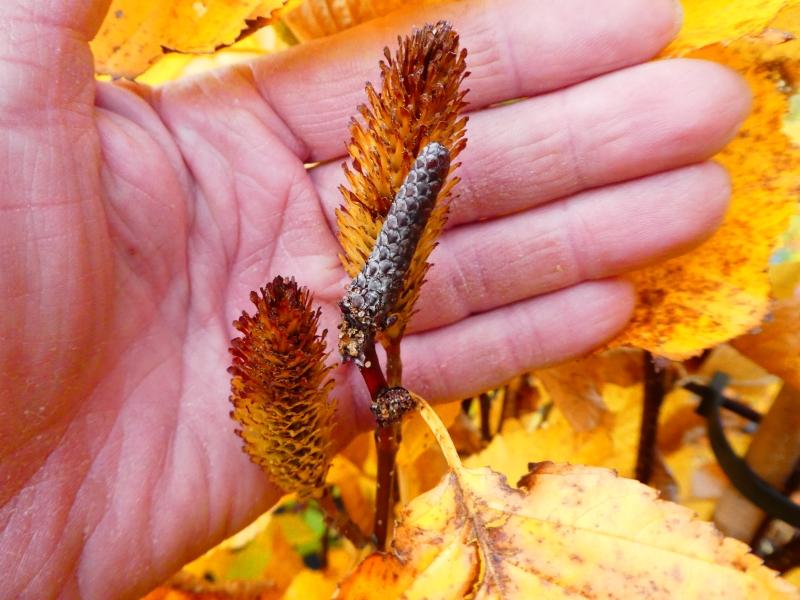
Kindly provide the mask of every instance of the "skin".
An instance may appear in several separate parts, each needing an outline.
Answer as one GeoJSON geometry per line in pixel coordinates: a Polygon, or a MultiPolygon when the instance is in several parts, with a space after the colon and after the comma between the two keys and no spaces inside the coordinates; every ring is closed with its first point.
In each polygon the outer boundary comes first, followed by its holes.
{"type": "MultiPolygon", "coordinates": [[[[723,216],[730,190],[726,174],[708,159],[731,138],[749,108],[748,90],[736,75],[717,65],[684,59],[646,63],[677,31],[680,14],[669,0],[560,0],[471,0],[409,11],[246,65],[153,89],[94,83],[89,45],[108,3],[90,0],[10,0],[0,3],[0,570],[8,597],[134,598],[269,507],[281,494],[241,451],[228,414],[228,347],[234,318],[248,305],[247,294],[279,273],[293,275],[314,291],[328,329],[335,332],[336,302],[345,286],[333,230],[347,121],[363,98],[363,83],[376,80],[379,51],[415,23],[450,18],[469,51],[469,146],[462,156],[460,193],[404,349],[407,385],[435,401],[465,397],[525,370],[586,352],[625,326],[634,299],[623,273],[686,251],[710,235],[723,216]],[[514,105],[490,108],[494,102],[526,96],[514,105]],[[331,161],[309,172],[303,163],[331,161]]],[[[340,443],[371,426],[363,383],[350,369],[337,369],[340,443]]]]}

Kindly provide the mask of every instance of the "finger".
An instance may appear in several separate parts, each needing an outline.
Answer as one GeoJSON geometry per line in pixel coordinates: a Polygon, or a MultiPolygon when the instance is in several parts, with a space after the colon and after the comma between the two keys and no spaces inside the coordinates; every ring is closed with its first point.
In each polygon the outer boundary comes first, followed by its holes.
{"type": "Polygon", "coordinates": [[[62,2],[37,0],[0,3],[0,108],[4,113],[4,126],[8,123],[9,118],[19,114],[20,120],[32,124],[51,116],[48,112],[52,107],[79,109],[90,106],[93,95],[93,64],[88,42],[99,27],[111,0],[73,0],[62,2]]]}
{"type": "Polygon", "coordinates": [[[349,121],[357,105],[365,101],[364,81],[378,82],[378,60],[384,46],[394,47],[396,37],[423,23],[444,19],[451,21],[461,37],[462,46],[468,49],[467,66],[472,74],[468,79],[470,111],[499,101],[553,90],[650,58],[668,42],[677,30],[680,20],[677,3],[670,0],[599,0],[591,3],[580,0],[545,1],[517,0],[498,1],[464,0],[460,2],[423,7],[414,6],[340,34],[298,46],[289,51],[260,60],[253,65],[256,84],[267,101],[281,116],[295,136],[306,146],[306,161],[326,160],[342,155],[349,121]]]}
{"type": "Polygon", "coordinates": [[[634,299],[632,288],[625,282],[611,280],[584,284],[470,317],[450,326],[406,337],[401,348],[405,379],[411,388],[430,400],[443,401],[465,398],[498,385],[518,374],[585,353],[603,343],[623,327],[630,316],[634,299]]]}
{"type": "MultiPolygon", "coordinates": [[[[750,93],[738,74],[713,63],[689,60],[660,61],[637,66],[544,96],[472,114],[467,130],[468,142],[458,174],[461,178],[448,226],[513,213],[586,189],[642,176],[704,160],[718,151],[731,137],[749,110],[750,93]]],[[[339,164],[325,164],[311,171],[331,223],[335,223],[334,209],[343,201],[337,187],[345,181],[339,164]]]]}
{"type": "MultiPolygon", "coordinates": [[[[17,398],[0,424],[0,457],[25,446],[29,457],[35,455],[31,447],[37,447],[42,461],[50,455],[59,436],[42,436],[32,433],[40,428],[56,431],[87,391],[78,384],[93,381],[92,362],[80,357],[97,356],[97,340],[105,338],[108,325],[97,315],[107,315],[109,307],[101,301],[113,285],[105,244],[108,233],[101,198],[99,160],[100,151],[93,120],[93,67],[88,42],[109,2],[19,0],[0,2],[0,120],[2,124],[0,178],[3,191],[0,200],[0,304],[7,308],[0,314],[0,338],[15,342],[0,345],[0,398],[17,398]],[[32,405],[37,406],[37,419],[23,417],[32,405]],[[27,390],[23,401],[15,391],[24,381],[27,390]],[[33,376],[44,368],[48,369],[48,378],[33,376]],[[12,412],[21,417],[19,422],[9,416],[12,412]]],[[[27,477],[9,479],[3,471],[0,477],[10,485],[26,483],[27,477]]],[[[39,465],[31,459],[24,465],[32,473],[39,465]]]]}
{"type": "Polygon", "coordinates": [[[458,227],[445,233],[431,260],[434,264],[420,298],[419,312],[412,321],[412,330],[426,330],[455,322],[467,316],[589,280],[605,278],[632,270],[683,252],[703,241],[721,223],[730,193],[728,174],[715,163],[706,163],[592,191],[505,218],[458,227]]]}

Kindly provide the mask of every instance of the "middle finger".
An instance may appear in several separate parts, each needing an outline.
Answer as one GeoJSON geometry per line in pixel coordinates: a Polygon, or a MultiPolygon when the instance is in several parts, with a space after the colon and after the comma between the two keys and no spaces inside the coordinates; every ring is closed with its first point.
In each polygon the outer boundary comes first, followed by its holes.
{"type": "MultiPolygon", "coordinates": [[[[448,226],[510,214],[580,191],[643,176],[705,160],[719,150],[732,137],[749,108],[749,96],[745,85],[736,73],[708,61],[672,60],[644,64],[549,94],[471,114],[467,129],[468,144],[460,159],[463,165],[455,172],[461,177],[448,226]]],[[[309,172],[319,192],[330,226],[335,230],[335,208],[342,204],[338,186],[344,183],[340,162],[323,164],[309,172]]]]}

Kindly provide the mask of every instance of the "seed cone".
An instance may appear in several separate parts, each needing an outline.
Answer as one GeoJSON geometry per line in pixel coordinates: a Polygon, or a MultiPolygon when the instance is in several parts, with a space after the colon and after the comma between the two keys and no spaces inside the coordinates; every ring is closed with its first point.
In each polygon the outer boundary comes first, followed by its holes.
{"type": "MultiPolygon", "coordinates": [[[[466,50],[460,49],[458,35],[447,22],[438,22],[413,32],[411,36],[398,40],[399,48],[394,56],[385,48],[385,61],[381,61],[381,93],[367,83],[368,104],[358,107],[363,122],[351,121],[351,139],[348,150],[352,160],[344,169],[348,185],[340,188],[345,203],[337,210],[339,240],[343,249],[341,259],[347,274],[354,278],[365,266],[395,196],[418,155],[430,142],[437,142],[448,150],[451,162],[449,174],[460,164],[454,161],[466,145],[465,131],[466,117],[458,117],[465,105],[461,83],[468,74],[465,62],[466,50]]],[[[391,338],[401,337],[411,315],[429,264],[427,260],[446,221],[450,194],[458,178],[450,176],[444,184],[417,246],[393,311],[398,318],[382,335],[391,338]]]]}
{"type": "Polygon", "coordinates": [[[440,144],[433,142],[425,147],[411,169],[392,204],[370,255],[362,270],[352,281],[340,305],[344,318],[340,325],[340,351],[345,359],[351,359],[361,366],[365,363],[364,345],[372,340],[375,333],[386,328],[394,317],[393,312],[413,256],[449,169],[449,152],[440,144]]]}
{"type": "Polygon", "coordinates": [[[297,286],[296,281],[278,276],[258,293],[252,291],[250,297],[257,310],[253,317],[244,312],[233,326],[244,335],[231,341],[232,366],[228,370],[232,375],[230,399],[234,407],[231,415],[242,427],[235,432],[244,440],[244,450],[283,490],[305,496],[312,495],[323,486],[331,455],[331,438],[332,420],[335,404],[327,398],[334,382],[327,378],[325,332],[317,334],[320,309],[312,310],[309,290],[297,286]]]}

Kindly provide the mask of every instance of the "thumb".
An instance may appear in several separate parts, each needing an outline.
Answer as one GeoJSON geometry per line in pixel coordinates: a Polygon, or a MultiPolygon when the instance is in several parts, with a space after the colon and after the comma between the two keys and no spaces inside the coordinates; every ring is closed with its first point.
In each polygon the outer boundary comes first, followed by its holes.
{"type": "Polygon", "coordinates": [[[25,446],[30,450],[26,456],[47,457],[58,437],[37,435],[64,425],[65,406],[72,411],[86,390],[78,384],[89,376],[84,356],[90,356],[102,324],[104,291],[111,287],[111,268],[102,244],[107,236],[99,167],[101,151],[95,124],[93,65],[88,42],[98,27],[111,0],[0,0],[0,156],[0,320],[0,384],[0,399],[4,400],[0,429],[0,506],[38,466],[37,460],[24,460],[25,474],[4,459],[25,446]],[[19,397],[22,389],[25,400],[14,403],[9,400],[19,397]]]}
{"type": "Polygon", "coordinates": [[[35,119],[37,111],[47,111],[54,107],[68,108],[75,103],[89,104],[93,102],[93,86],[87,85],[93,77],[93,65],[88,43],[100,26],[111,0],[5,0],[0,3],[0,108],[6,119],[14,115],[35,119]]]}

